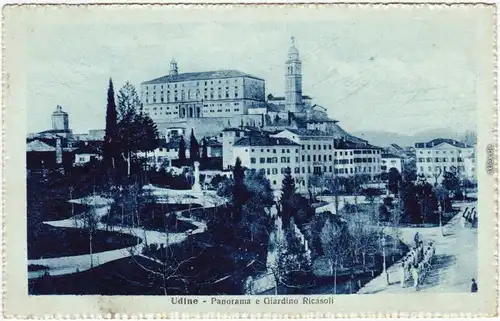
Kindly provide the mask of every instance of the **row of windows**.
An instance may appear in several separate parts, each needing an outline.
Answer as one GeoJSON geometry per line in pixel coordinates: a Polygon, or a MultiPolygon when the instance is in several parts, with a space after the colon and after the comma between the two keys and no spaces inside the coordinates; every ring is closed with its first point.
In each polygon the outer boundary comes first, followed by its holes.
{"type": "MultiPolygon", "coordinates": [[[[164,86],[167,88],[172,88],[170,87],[171,85],[170,84],[166,84],[166,86],[165,85],[160,85],[145,86],[146,90],[149,90],[152,86],[152,89],[156,89],[157,86],[161,88],[162,90],[164,87],[164,86]]],[[[214,81],[212,80],[210,81],[196,81],[196,86],[199,86],[200,84],[201,83],[205,85],[206,87],[210,82],[210,84],[214,84],[214,81]]],[[[184,82],[180,84],[182,86],[180,87],[185,87],[185,84],[190,85],[194,85],[194,82],[190,83],[188,82],[184,82]]],[[[174,83],[172,87],[175,88],[177,88],[178,87],[178,83],[174,83]]],[[[230,83],[230,79],[226,79],[224,83],[228,84],[230,83]]],[[[234,83],[236,84],[238,83],[238,79],[233,79],[234,83]]],[[[217,81],[215,82],[220,84],[222,83],[222,80],[218,80],[218,82],[217,81]]]]}
{"type": "MultiPolygon", "coordinates": [[[[281,153],[285,154],[286,153],[290,153],[290,149],[281,149],[281,153]]],[[[278,151],[276,149],[272,149],[272,152],[275,153],[278,151]]],[[[267,149],[260,149],[260,152],[263,152],[267,149]]],[[[297,153],[300,151],[297,149],[295,149],[295,153],[297,153]]],[[[271,148],[270,150],[268,147],[267,152],[271,152],[271,148]]],[[[251,152],[255,152],[255,149],[251,149],[251,152]]],[[[239,137],[239,132],[235,133],[238,134],[235,136],[239,137]]],[[[248,152],[248,149],[245,149],[245,152],[248,152]]]]}
{"type": "Polygon", "coordinates": [[[371,162],[375,163],[379,161],[375,158],[371,158],[371,157],[369,158],[354,158],[354,163],[373,163],[371,162]]]}
{"type": "MultiPolygon", "coordinates": [[[[262,157],[258,159],[260,164],[269,163],[278,163],[278,158],[276,157],[270,157],[266,158],[262,157]]],[[[290,163],[291,161],[290,157],[281,157],[280,160],[281,163],[290,163]]],[[[252,164],[256,164],[257,161],[256,158],[250,158],[251,165],[252,164]]],[[[298,157],[296,157],[296,161],[298,161],[298,157]]]]}
{"type": "MultiPolygon", "coordinates": [[[[441,153],[446,154],[448,151],[450,154],[454,154],[455,152],[455,150],[448,150],[450,151],[442,150],[434,150],[435,155],[436,154],[440,154],[441,153]]],[[[462,153],[462,150],[458,149],[457,151],[459,154],[462,153]]],[[[424,154],[424,151],[420,150],[419,153],[420,154],[424,154]]],[[[428,152],[427,150],[427,154],[431,154],[431,153],[430,149],[428,152]]]]}
{"type": "MultiPolygon", "coordinates": [[[[442,166],[444,167],[438,166],[437,165],[434,169],[434,172],[447,171],[447,166],[442,166]]],[[[465,167],[463,166],[458,166],[458,171],[464,171],[465,169],[465,167]]],[[[432,166],[428,166],[428,171],[431,172],[432,172],[433,167],[432,166]]],[[[423,172],[424,170],[424,166],[420,166],[420,171],[423,172]]],[[[451,170],[451,166],[449,169],[451,170]]]]}
{"type": "MultiPolygon", "coordinates": [[[[217,104],[205,104],[202,106],[207,107],[213,107],[217,104]]],[[[235,102],[235,103],[232,104],[236,106],[240,105],[240,103],[239,102],[235,102]]],[[[229,104],[230,103],[225,103],[224,106],[228,106],[229,104]]],[[[219,106],[223,106],[223,104],[221,103],[219,104],[217,105],[219,106]]]]}
{"type": "Polygon", "coordinates": [[[312,146],[312,150],[321,150],[323,145],[323,147],[324,151],[325,150],[329,149],[330,150],[332,149],[332,145],[328,145],[324,144],[325,145],[318,144],[320,145],[316,145],[312,144],[314,145],[302,145],[302,150],[308,149],[306,150],[311,150],[311,146],[312,146]]]}
{"type": "MultiPolygon", "coordinates": [[[[433,158],[429,157],[425,158],[418,158],[418,162],[433,162],[433,158]]],[[[448,158],[445,157],[443,158],[434,157],[434,162],[448,162],[448,158]]],[[[456,158],[457,162],[463,162],[463,159],[460,157],[458,157],[456,158]]],[[[455,157],[451,157],[450,160],[451,162],[455,162],[455,157]]]]}
{"type": "Polygon", "coordinates": [[[355,149],[354,154],[380,154],[380,150],[356,150],[355,149]]]}
{"type": "MultiPolygon", "coordinates": [[[[372,173],[372,167],[348,168],[342,168],[338,169],[331,166],[313,166],[313,173],[317,174],[326,173],[343,174],[347,174],[362,173],[360,172],[367,173],[365,172],[372,173]]],[[[300,174],[300,173],[304,174],[307,172],[309,175],[311,172],[311,167],[310,166],[306,167],[294,167],[294,174],[300,174]]],[[[272,172],[272,174],[277,174],[279,169],[273,168],[266,168],[266,172],[269,176],[272,172]]],[[[286,168],[281,168],[281,174],[285,173],[286,168]]],[[[375,172],[375,168],[373,168],[373,172],[375,172]]]]}
{"type": "MultiPolygon", "coordinates": [[[[148,97],[145,98],[146,103],[162,103],[166,102],[168,103],[171,101],[170,96],[166,96],[166,100],[164,97],[160,97],[160,98],[159,102],[156,97],[153,97],[152,100],[148,97]]],[[[203,96],[205,100],[223,99],[223,95],[219,93],[215,99],[216,96],[212,93],[209,95],[206,94],[203,96]]],[[[173,98],[174,103],[175,102],[182,101],[186,101],[185,96],[181,95],[180,99],[176,94],[173,98]]],[[[239,94],[235,92],[233,96],[229,95],[226,91],[225,97],[224,98],[226,99],[239,98],[239,94]]],[[[196,93],[196,100],[200,100],[200,95],[196,93]]],[[[187,100],[192,100],[190,96],[191,95],[188,95],[187,100]]]]}

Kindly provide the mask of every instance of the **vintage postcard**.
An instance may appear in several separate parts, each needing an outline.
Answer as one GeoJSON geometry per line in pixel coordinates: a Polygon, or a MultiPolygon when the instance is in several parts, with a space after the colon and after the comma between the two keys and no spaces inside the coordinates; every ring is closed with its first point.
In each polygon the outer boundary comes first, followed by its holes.
{"type": "Polygon", "coordinates": [[[491,316],[497,314],[497,207],[495,63],[495,5],[368,5],[325,4],[307,5],[154,5],[42,5],[6,6],[3,10],[4,203],[3,228],[4,313],[6,317],[81,316],[216,316],[345,317],[360,316],[491,316]]]}

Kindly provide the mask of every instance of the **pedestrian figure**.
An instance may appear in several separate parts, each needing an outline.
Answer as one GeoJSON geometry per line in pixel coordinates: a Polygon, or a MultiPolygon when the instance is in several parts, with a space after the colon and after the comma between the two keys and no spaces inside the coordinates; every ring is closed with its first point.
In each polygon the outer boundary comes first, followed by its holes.
{"type": "Polygon", "coordinates": [[[415,290],[419,291],[419,273],[416,265],[413,265],[412,269],[411,270],[415,290]]]}
{"type": "Polygon", "coordinates": [[[416,232],[414,236],[414,238],[415,246],[417,247],[419,243],[420,237],[418,232],[416,232]]]}
{"type": "Polygon", "coordinates": [[[474,293],[478,291],[478,286],[474,278],[472,279],[471,292],[474,293]]]}
{"type": "Polygon", "coordinates": [[[406,278],[406,269],[405,264],[406,266],[406,262],[404,259],[402,263],[401,262],[401,266],[400,273],[401,287],[404,287],[406,278]]]}

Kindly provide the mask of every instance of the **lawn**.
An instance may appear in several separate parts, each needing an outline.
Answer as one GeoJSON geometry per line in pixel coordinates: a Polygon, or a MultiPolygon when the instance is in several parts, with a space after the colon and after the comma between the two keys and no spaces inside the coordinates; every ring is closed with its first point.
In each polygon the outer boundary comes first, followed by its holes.
{"type": "MultiPolygon", "coordinates": [[[[87,231],[82,229],[53,227],[46,224],[39,224],[37,229],[28,235],[28,259],[54,258],[55,257],[80,255],[89,253],[89,236],[87,231]]],[[[137,244],[138,238],[120,233],[101,231],[97,230],[93,237],[92,247],[94,253],[112,250],[131,246],[137,244]]]]}
{"type": "MultiPolygon", "coordinates": [[[[174,212],[190,209],[196,209],[201,207],[201,205],[195,204],[170,204],[150,203],[143,207],[140,213],[139,224],[142,227],[149,230],[154,230],[162,232],[181,233],[198,228],[196,226],[188,222],[177,219],[174,212]],[[168,213],[172,213],[169,215],[165,215],[168,213]]],[[[135,226],[137,219],[133,219],[125,210],[122,223],[122,211],[120,206],[113,204],[111,210],[111,216],[106,215],[102,217],[101,222],[113,225],[135,226]]]]}

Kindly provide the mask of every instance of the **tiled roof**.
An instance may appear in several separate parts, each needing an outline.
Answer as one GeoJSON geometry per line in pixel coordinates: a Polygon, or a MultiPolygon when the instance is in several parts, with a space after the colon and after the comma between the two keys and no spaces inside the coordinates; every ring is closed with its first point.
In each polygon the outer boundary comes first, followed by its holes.
{"type": "Polygon", "coordinates": [[[35,140],[28,143],[27,142],[26,151],[29,152],[55,152],[55,147],[49,145],[39,140],[35,140]]]}
{"type": "Polygon", "coordinates": [[[401,158],[403,157],[399,156],[389,153],[385,153],[380,156],[383,158],[401,158]]]}
{"type": "Polygon", "coordinates": [[[216,70],[218,71],[196,72],[186,73],[182,73],[175,75],[168,75],[151,80],[143,82],[142,84],[154,84],[172,82],[176,82],[194,80],[204,80],[225,78],[244,77],[255,78],[253,79],[263,80],[263,79],[235,70],[216,70]]]}
{"type": "Polygon", "coordinates": [[[424,142],[416,143],[415,146],[417,148],[430,148],[435,147],[441,144],[446,143],[459,148],[471,148],[473,147],[469,145],[452,139],[448,139],[438,138],[428,142],[424,142]]]}
{"type": "Polygon", "coordinates": [[[336,139],[335,142],[335,149],[382,149],[382,148],[366,143],[361,143],[340,139],[336,139]]]}
{"type": "Polygon", "coordinates": [[[260,136],[254,135],[256,136],[251,136],[245,137],[237,141],[233,146],[278,146],[282,145],[289,146],[296,146],[300,145],[287,138],[282,138],[270,137],[266,135],[264,136],[260,136]]]}
{"type": "Polygon", "coordinates": [[[325,132],[318,130],[313,130],[302,128],[298,128],[300,129],[286,129],[289,131],[297,135],[302,136],[331,136],[325,132]]]}
{"type": "Polygon", "coordinates": [[[212,140],[206,140],[206,142],[207,146],[212,147],[222,147],[222,143],[218,142],[220,141],[212,140]]]}

